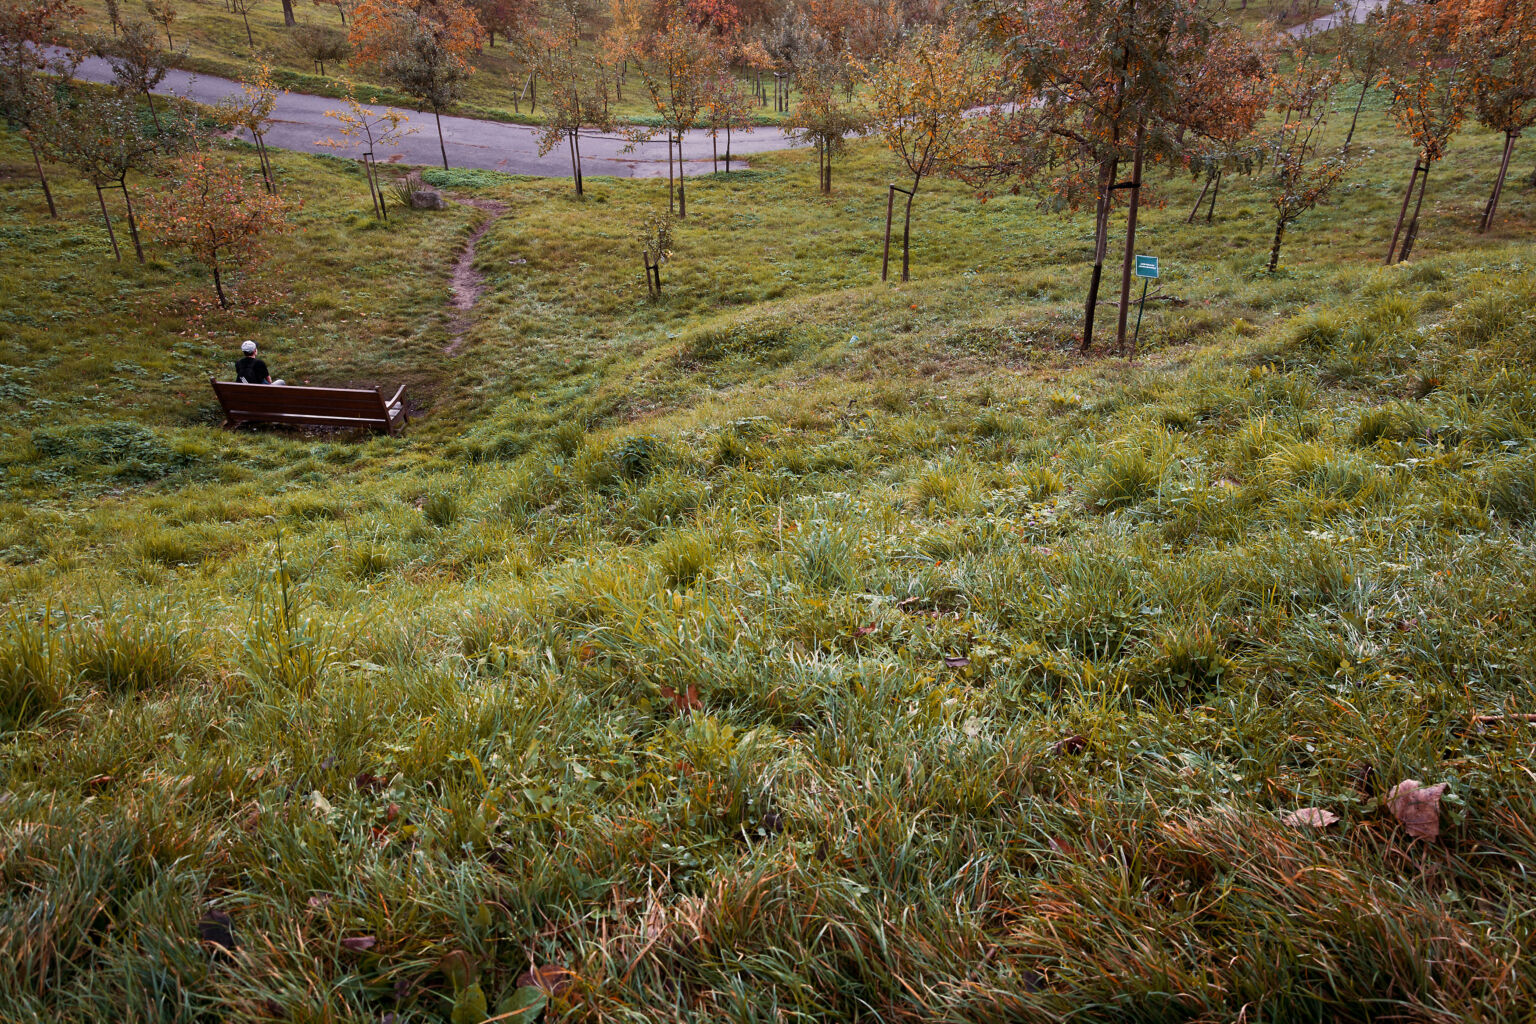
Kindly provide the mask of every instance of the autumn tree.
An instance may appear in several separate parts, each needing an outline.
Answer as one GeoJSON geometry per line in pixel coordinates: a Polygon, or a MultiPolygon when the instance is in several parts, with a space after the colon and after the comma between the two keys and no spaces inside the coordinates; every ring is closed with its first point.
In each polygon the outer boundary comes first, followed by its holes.
{"type": "Polygon", "coordinates": [[[1346,153],[1352,145],[1365,100],[1378,84],[1382,67],[1388,58],[1378,26],[1379,14],[1373,11],[1371,16],[1360,22],[1348,17],[1328,35],[1333,37],[1337,59],[1341,65],[1340,71],[1347,69],[1353,82],[1360,88],[1342,148],[1346,153]]]}
{"type": "Polygon", "coordinates": [[[101,49],[101,53],[113,70],[115,84],[125,91],[144,96],[157,129],[160,128],[159,116],[154,104],[152,91],[165,77],[169,67],[166,52],[159,50],[154,30],[142,22],[135,21],[124,25],[118,39],[101,49]]]}
{"type": "Polygon", "coordinates": [[[115,258],[122,259],[103,194],[105,189],[115,186],[121,191],[125,204],[127,221],[138,259],[142,263],[144,258],[127,178],[132,171],[146,172],[159,150],[158,139],[145,133],[134,96],[121,92],[106,93],[81,90],[57,107],[49,134],[53,151],[64,162],[78,170],[94,187],[115,258]]]}
{"type": "MultiPolygon", "coordinates": [[[[674,186],[671,171],[674,144],[678,163],[675,191],[677,216],[686,218],[686,199],[683,168],[683,140],[686,133],[698,125],[709,101],[711,84],[722,70],[721,52],[709,34],[692,23],[674,3],[664,26],[644,41],[634,55],[647,96],[660,122],[659,129],[665,134],[668,147],[669,183],[669,210],[672,205],[674,186]]],[[[641,128],[630,132],[635,141],[653,136],[656,129],[641,128]]]]}
{"type": "Polygon", "coordinates": [[[1400,209],[1385,262],[1389,265],[1409,258],[1418,233],[1418,222],[1432,167],[1446,155],[1449,142],[1464,121],[1471,97],[1471,83],[1466,64],[1462,26],[1463,7],[1458,3],[1423,4],[1391,0],[1378,28],[1388,57],[1380,83],[1390,96],[1390,110],[1397,127],[1417,148],[1413,172],[1400,209]],[[1404,224],[1411,201],[1414,209],[1405,231],[1404,224]]]}
{"type": "Polygon", "coordinates": [[[1463,43],[1472,76],[1473,104],[1479,123],[1505,137],[1495,184],[1480,221],[1480,232],[1487,232],[1495,219],[1516,140],[1536,123],[1536,4],[1519,0],[1481,0],[1470,12],[1463,43]]]}
{"type": "Polygon", "coordinates": [[[1323,135],[1338,74],[1337,69],[1302,60],[1291,71],[1276,81],[1276,107],[1283,111],[1283,121],[1270,137],[1270,168],[1265,187],[1277,215],[1268,269],[1272,273],[1277,269],[1285,233],[1292,223],[1327,199],[1345,177],[1351,166],[1350,155],[1343,149],[1329,151],[1323,145],[1323,135]]]}
{"type": "Polygon", "coordinates": [[[722,63],[709,85],[702,123],[704,130],[711,136],[713,169],[718,172],[719,150],[719,136],[723,132],[725,136],[725,157],[726,173],[730,174],[732,157],[731,143],[734,132],[753,132],[749,97],[742,82],[722,63]]]}
{"type": "Polygon", "coordinates": [[[347,27],[347,13],[355,7],[354,0],[313,0],[314,5],[323,7],[328,6],[334,8],[338,13],[343,28],[347,27]]]}
{"type": "Polygon", "coordinates": [[[377,110],[366,107],[357,101],[353,89],[349,84],[346,96],[347,109],[327,111],[325,115],[338,121],[340,137],[322,140],[323,145],[341,150],[348,150],[361,146],[365,174],[375,215],[381,219],[388,220],[384,196],[377,177],[375,155],[378,148],[391,145],[415,131],[414,127],[407,128],[408,115],[389,108],[377,110]]]}
{"type": "Polygon", "coordinates": [[[250,15],[254,12],[262,0],[227,0],[230,12],[238,14],[242,18],[242,22],[247,38],[249,47],[254,50],[255,46],[249,20],[250,15]]]}
{"type": "Polygon", "coordinates": [[[293,43],[299,53],[312,63],[322,77],[326,74],[325,67],[327,63],[336,64],[346,60],[352,50],[346,35],[331,27],[306,22],[297,26],[293,34],[293,43]]]}
{"type": "MultiPolygon", "coordinates": [[[[910,188],[898,189],[906,194],[902,243],[901,282],[910,278],[910,226],[913,203],[924,178],[956,162],[963,144],[966,111],[990,98],[991,80],[987,59],[980,49],[964,39],[959,29],[952,25],[938,31],[925,26],[894,51],[867,66],[871,99],[871,128],[880,134],[910,176],[910,188]]],[[[882,262],[882,279],[886,279],[894,195],[899,186],[892,185],[888,194],[885,256],[882,262]]]]}
{"type": "Polygon", "coordinates": [[[822,193],[831,193],[833,156],[842,152],[849,136],[863,134],[868,128],[870,117],[862,106],[847,99],[841,86],[843,61],[835,59],[802,70],[799,77],[801,96],[792,109],[786,133],[793,144],[815,146],[818,156],[818,183],[822,193]]]}
{"type": "Polygon", "coordinates": [[[264,185],[269,193],[276,193],[275,182],[265,141],[265,135],[272,121],[272,114],[279,91],[274,84],[271,65],[263,59],[258,61],[245,77],[241,79],[241,94],[226,97],[215,108],[215,117],[225,128],[249,132],[256,148],[264,185]]]}
{"type": "Polygon", "coordinates": [[[145,200],[146,231],[164,245],[187,252],[210,271],[220,306],[227,309],[230,304],[224,288],[223,276],[233,270],[250,270],[266,256],[266,238],[287,229],[284,200],[259,187],[253,188],[245,174],[201,150],[192,150],[178,157],[170,166],[168,183],[145,200]]]}
{"type": "Polygon", "coordinates": [[[579,26],[573,11],[561,10],[551,16],[547,42],[537,49],[542,55],[535,71],[548,82],[545,126],[539,137],[539,155],[546,154],[562,143],[567,145],[570,156],[576,196],[584,196],[579,134],[584,130],[607,131],[615,126],[609,111],[609,77],[594,57],[581,50],[579,26]]]}
{"type": "Polygon", "coordinates": [[[80,58],[69,51],[50,51],[45,44],[70,31],[82,11],[69,0],[8,0],[0,5],[0,109],[6,120],[22,129],[33,155],[35,168],[51,217],[57,218],[58,214],[39,151],[38,134],[52,123],[53,97],[46,76],[56,76],[62,81],[69,81],[80,58]]]}
{"type": "Polygon", "coordinates": [[[1233,97],[1223,97],[1225,110],[1200,119],[1208,129],[1193,135],[1185,159],[1198,176],[1204,179],[1202,190],[1185,221],[1192,224],[1204,202],[1207,224],[1212,221],[1224,179],[1230,174],[1252,175],[1268,152],[1257,126],[1269,109],[1264,100],[1272,68],[1267,58],[1273,51],[1272,44],[1266,43],[1262,50],[1265,63],[1263,73],[1244,77],[1239,86],[1244,92],[1237,102],[1229,102],[1233,97]]]}
{"type": "Polygon", "coordinates": [[[1109,220],[1122,192],[1127,213],[1118,325],[1119,344],[1125,349],[1137,218],[1144,201],[1143,172],[1148,164],[1176,162],[1202,140],[1212,138],[1223,125],[1251,119],[1253,106],[1266,103],[1264,54],[1236,28],[1218,20],[1212,7],[1201,0],[1023,0],[989,14],[984,28],[1003,45],[1003,77],[1011,103],[978,122],[974,144],[959,170],[966,179],[991,188],[1011,182],[1038,188],[1053,202],[1076,208],[1091,199],[1095,210],[1093,265],[1086,301],[1082,349],[1090,349],[1108,243],[1109,220]],[[1129,163],[1130,175],[1122,180],[1121,169],[1129,163]]]}
{"type": "Polygon", "coordinates": [[[448,164],[441,123],[441,111],[456,101],[473,70],[468,57],[479,45],[481,28],[473,11],[461,0],[366,0],[354,10],[350,41],[354,48],[353,62],[376,68],[387,79],[433,111],[436,120],[444,169],[448,164]]]}
{"type": "Polygon", "coordinates": [[[172,0],[145,0],[145,8],[152,21],[160,25],[167,37],[167,50],[173,50],[174,46],[170,27],[178,20],[179,13],[172,0]]]}
{"type": "Polygon", "coordinates": [[[538,14],[538,0],[472,0],[472,7],[482,27],[486,31],[489,47],[494,49],[498,31],[509,41],[519,32],[536,23],[538,14]]]}

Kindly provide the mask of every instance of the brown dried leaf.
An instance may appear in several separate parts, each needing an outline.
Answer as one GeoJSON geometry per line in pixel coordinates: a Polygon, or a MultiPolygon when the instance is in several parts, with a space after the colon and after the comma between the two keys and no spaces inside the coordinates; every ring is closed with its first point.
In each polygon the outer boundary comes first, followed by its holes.
{"type": "Polygon", "coordinates": [[[354,778],[354,785],[357,790],[367,793],[377,793],[386,788],[388,780],[369,771],[365,770],[358,773],[354,778]]]}
{"type": "Polygon", "coordinates": [[[697,685],[690,684],[684,691],[677,691],[667,685],[660,688],[661,695],[671,701],[674,713],[682,715],[702,708],[702,703],[699,698],[697,685]]]}
{"type": "Polygon", "coordinates": [[[1053,752],[1058,755],[1073,755],[1081,753],[1086,749],[1087,741],[1082,735],[1074,734],[1058,740],[1053,746],[1053,752]]]}
{"type": "Polygon", "coordinates": [[[1313,807],[1307,807],[1296,810],[1285,816],[1283,820],[1286,825],[1294,827],[1305,827],[1324,828],[1337,822],[1339,818],[1337,814],[1321,808],[1313,807]]]}
{"type": "Polygon", "coordinates": [[[946,668],[962,668],[967,667],[970,663],[970,659],[962,656],[946,656],[942,659],[946,668]]]}
{"type": "Polygon", "coordinates": [[[1399,783],[1388,792],[1385,805],[1411,836],[1429,841],[1438,837],[1440,825],[1440,799],[1447,787],[1445,783],[1425,786],[1416,780],[1408,779],[1399,783]]]}
{"type": "Polygon", "coordinates": [[[341,945],[347,949],[360,952],[370,949],[376,944],[376,938],[371,935],[358,936],[341,938],[341,945]]]}

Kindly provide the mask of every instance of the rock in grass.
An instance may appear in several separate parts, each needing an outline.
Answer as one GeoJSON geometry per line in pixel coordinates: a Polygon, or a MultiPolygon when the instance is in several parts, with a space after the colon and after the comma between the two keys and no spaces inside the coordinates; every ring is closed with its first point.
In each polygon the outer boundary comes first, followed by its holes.
{"type": "Polygon", "coordinates": [[[411,192],[411,204],[414,209],[420,209],[441,210],[446,208],[446,203],[441,193],[434,189],[423,189],[411,192]]]}

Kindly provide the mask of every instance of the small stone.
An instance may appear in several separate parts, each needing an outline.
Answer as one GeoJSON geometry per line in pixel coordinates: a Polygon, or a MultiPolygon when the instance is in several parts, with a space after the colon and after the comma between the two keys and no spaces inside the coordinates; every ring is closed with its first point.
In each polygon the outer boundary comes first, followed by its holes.
{"type": "Polygon", "coordinates": [[[441,193],[434,189],[424,189],[411,192],[411,204],[414,209],[422,209],[441,210],[446,208],[446,203],[441,193]]]}

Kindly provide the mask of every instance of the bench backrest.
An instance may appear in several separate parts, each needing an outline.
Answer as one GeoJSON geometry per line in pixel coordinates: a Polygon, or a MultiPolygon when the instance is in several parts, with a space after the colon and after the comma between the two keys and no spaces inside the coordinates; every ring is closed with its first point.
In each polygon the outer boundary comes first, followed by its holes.
{"type": "Polygon", "coordinates": [[[213,380],[212,385],[228,416],[234,419],[263,419],[323,423],[332,421],[389,425],[390,419],[384,396],[377,390],[349,389],[250,384],[213,380]]]}

